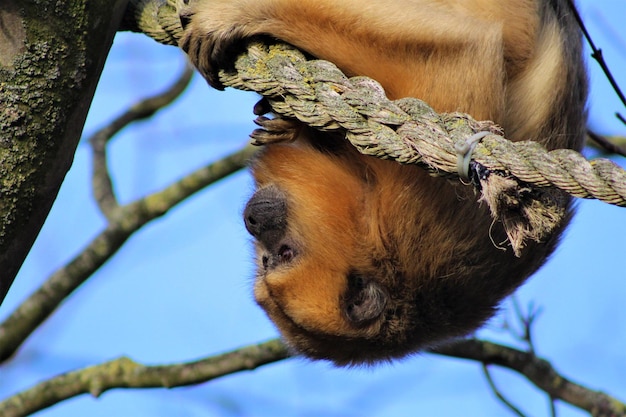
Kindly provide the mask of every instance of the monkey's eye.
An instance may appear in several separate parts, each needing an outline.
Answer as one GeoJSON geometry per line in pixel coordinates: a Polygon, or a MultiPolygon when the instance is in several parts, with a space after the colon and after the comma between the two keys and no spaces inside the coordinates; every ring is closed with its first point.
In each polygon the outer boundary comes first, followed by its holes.
{"type": "Polygon", "coordinates": [[[357,276],[353,275],[349,278],[349,282],[353,287],[353,288],[359,291],[363,289],[365,286],[365,280],[363,277],[356,275],[357,276]]]}
{"type": "Polygon", "coordinates": [[[343,305],[344,313],[350,322],[357,326],[366,326],[381,315],[387,303],[387,296],[382,286],[376,282],[373,278],[367,278],[355,272],[350,272],[347,277],[348,287],[343,296],[343,305]]]}

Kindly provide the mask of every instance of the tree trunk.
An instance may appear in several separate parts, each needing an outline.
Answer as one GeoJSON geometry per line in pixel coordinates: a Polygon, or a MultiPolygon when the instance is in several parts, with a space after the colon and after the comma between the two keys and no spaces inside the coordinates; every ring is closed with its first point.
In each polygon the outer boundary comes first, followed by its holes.
{"type": "Polygon", "coordinates": [[[43,224],[71,163],[97,83],[114,36],[122,17],[127,0],[0,0],[0,304],[4,298],[43,224]]]}

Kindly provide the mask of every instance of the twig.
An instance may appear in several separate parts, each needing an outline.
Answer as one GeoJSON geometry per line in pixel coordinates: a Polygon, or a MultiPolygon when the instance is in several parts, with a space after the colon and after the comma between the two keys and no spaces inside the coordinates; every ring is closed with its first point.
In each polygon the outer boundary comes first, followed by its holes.
{"type": "Polygon", "coordinates": [[[556,403],[555,399],[551,396],[549,396],[550,415],[552,417],[557,417],[556,403]]]}
{"type": "Polygon", "coordinates": [[[107,125],[93,134],[89,139],[92,148],[93,158],[93,166],[92,187],[95,199],[102,213],[110,220],[118,208],[119,204],[115,195],[110,174],[107,163],[106,152],[106,147],[110,139],[123,128],[136,121],[148,118],[161,109],[167,106],[180,96],[189,84],[194,73],[193,68],[187,61],[184,70],[174,83],[164,91],[136,103],[107,125]]]}
{"type": "MultiPolygon", "coordinates": [[[[592,51],[591,56],[597,61],[611,85],[624,106],[626,106],[626,98],[617,83],[604,59],[602,50],[597,48],[596,47],[585,25],[572,0],[569,1],[570,8],[576,19],[578,24],[589,44],[592,51]]],[[[616,113],[616,117],[626,125],[626,121],[620,113],[616,113]]]]}
{"type": "Polygon", "coordinates": [[[482,366],[483,373],[492,391],[501,402],[515,414],[520,417],[526,417],[526,415],[517,407],[510,402],[500,391],[497,387],[491,375],[487,364],[483,363],[482,366]]]}
{"type": "Polygon", "coordinates": [[[610,140],[606,137],[598,134],[590,130],[587,130],[587,134],[589,138],[595,142],[600,148],[606,151],[610,154],[615,154],[626,157],[626,149],[617,144],[610,140]]]}
{"type": "Polygon", "coordinates": [[[537,318],[541,312],[541,307],[536,308],[532,302],[528,304],[528,310],[524,313],[517,297],[513,296],[511,299],[517,320],[522,326],[522,334],[516,334],[511,326],[511,334],[516,338],[525,343],[528,347],[529,352],[536,354],[532,332],[532,328],[537,318]]]}

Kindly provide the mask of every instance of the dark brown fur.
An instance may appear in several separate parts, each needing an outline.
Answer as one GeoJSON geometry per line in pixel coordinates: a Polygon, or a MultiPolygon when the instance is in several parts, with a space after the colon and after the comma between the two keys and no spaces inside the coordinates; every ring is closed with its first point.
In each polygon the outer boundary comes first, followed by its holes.
{"type": "MultiPolygon", "coordinates": [[[[290,143],[270,143],[252,165],[258,189],[245,209],[246,227],[256,237],[259,268],[253,294],[293,348],[312,358],[328,359],[338,364],[369,363],[401,356],[471,332],[491,316],[499,303],[541,265],[554,249],[560,232],[541,243],[528,244],[520,258],[494,244],[506,241],[501,225],[495,224],[467,187],[430,177],[421,169],[361,155],[340,139],[302,127],[290,143]]],[[[232,45],[249,36],[269,35],[295,45],[313,55],[334,62],[348,75],[367,75],[380,82],[391,99],[409,96],[421,98],[441,112],[460,111],[501,124],[510,140],[538,140],[550,148],[581,148],[585,121],[586,78],[580,55],[580,38],[565,0],[199,0],[184,17],[188,27],[180,44],[211,83],[220,88],[215,71],[232,60],[232,45]]]]}

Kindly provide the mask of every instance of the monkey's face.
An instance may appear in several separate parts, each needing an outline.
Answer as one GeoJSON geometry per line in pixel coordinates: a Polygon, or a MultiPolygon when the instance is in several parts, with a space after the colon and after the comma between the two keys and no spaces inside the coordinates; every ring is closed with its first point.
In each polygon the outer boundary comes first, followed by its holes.
{"type": "Polygon", "coordinates": [[[331,360],[337,364],[358,364],[390,359],[472,331],[493,313],[495,304],[527,275],[528,271],[492,245],[488,233],[490,220],[470,198],[460,218],[459,194],[445,182],[429,177],[420,169],[360,155],[350,148],[329,152],[315,148],[308,141],[299,139],[295,142],[268,145],[254,163],[253,170],[258,188],[244,210],[245,227],[255,237],[258,268],[254,290],[255,299],[277,326],[289,345],[309,357],[331,360]]]}

